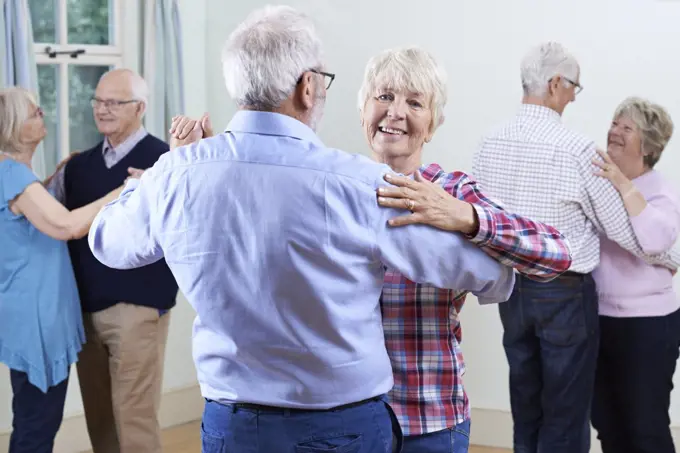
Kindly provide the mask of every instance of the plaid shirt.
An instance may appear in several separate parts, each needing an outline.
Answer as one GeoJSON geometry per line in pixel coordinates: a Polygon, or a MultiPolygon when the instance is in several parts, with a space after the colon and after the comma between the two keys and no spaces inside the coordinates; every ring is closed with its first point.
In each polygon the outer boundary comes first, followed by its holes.
{"type": "MultiPolygon", "coordinates": [[[[462,332],[458,318],[468,292],[437,288],[412,282],[395,270],[387,269],[381,303],[387,349],[392,363],[395,384],[388,396],[405,435],[419,435],[442,430],[465,421],[470,415],[469,402],[462,383],[465,367],[459,344],[462,332]]],[[[571,263],[570,249],[565,238],[554,228],[505,211],[481,192],[476,182],[463,172],[445,173],[436,163],[420,169],[424,178],[438,184],[456,198],[473,204],[479,219],[479,232],[471,241],[477,244],[481,249],[504,265],[510,266],[533,279],[547,281],[568,270],[571,263]]]]}

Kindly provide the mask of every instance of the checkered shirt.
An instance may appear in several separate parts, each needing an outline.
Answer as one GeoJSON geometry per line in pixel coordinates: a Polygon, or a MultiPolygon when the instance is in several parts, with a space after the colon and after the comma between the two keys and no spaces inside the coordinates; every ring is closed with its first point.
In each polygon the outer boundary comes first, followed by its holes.
{"type": "MultiPolygon", "coordinates": [[[[395,384],[388,396],[405,435],[410,436],[439,431],[463,422],[470,416],[469,402],[462,383],[465,367],[459,344],[462,336],[458,315],[465,301],[467,292],[437,288],[412,282],[395,270],[387,269],[381,301],[386,344],[392,364],[395,384]]],[[[472,241],[488,254],[504,264],[512,267],[534,279],[548,281],[570,268],[571,260],[568,244],[559,231],[551,227],[508,212],[480,192],[478,184],[463,172],[445,173],[437,164],[421,168],[423,177],[438,184],[453,196],[472,204],[479,219],[479,231],[472,241]]]]}
{"type": "Polygon", "coordinates": [[[638,243],[619,193],[608,180],[593,173],[598,169],[591,161],[598,158],[595,142],[567,129],[562,123],[560,115],[551,109],[542,106],[523,104],[516,117],[485,138],[473,161],[473,174],[486,193],[500,201],[506,209],[555,226],[568,238],[572,252],[573,262],[570,270],[581,273],[588,273],[598,265],[600,256],[599,235],[603,234],[633,254],[643,258],[651,264],[659,264],[674,268],[680,263],[680,255],[675,251],[657,256],[646,256],[638,243]]]}

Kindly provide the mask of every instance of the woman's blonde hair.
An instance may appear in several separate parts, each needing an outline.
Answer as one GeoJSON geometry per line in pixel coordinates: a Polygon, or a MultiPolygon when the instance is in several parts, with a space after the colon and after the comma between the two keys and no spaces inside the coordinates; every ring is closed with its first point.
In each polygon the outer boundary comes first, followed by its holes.
{"type": "Polygon", "coordinates": [[[382,87],[398,90],[406,90],[431,95],[431,100],[432,122],[430,129],[432,133],[443,119],[443,111],[447,101],[447,73],[441,64],[428,52],[417,47],[406,47],[386,50],[370,59],[365,69],[363,82],[358,94],[358,101],[359,111],[363,110],[369,97],[373,95],[377,89],[382,87]]]}
{"type": "Polygon", "coordinates": [[[673,121],[667,111],[661,106],[644,99],[637,97],[629,97],[622,102],[617,108],[614,115],[614,120],[622,117],[626,117],[632,120],[639,129],[641,138],[641,147],[643,154],[643,161],[649,168],[653,168],[660,158],[662,153],[671,137],[673,133],[674,127],[673,121]]]}
{"type": "Polygon", "coordinates": [[[29,91],[21,87],[12,87],[0,90],[0,150],[9,153],[14,153],[19,151],[20,147],[20,135],[21,127],[26,120],[29,119],[36,107],[36,103],[34,95],[29,91]]]}

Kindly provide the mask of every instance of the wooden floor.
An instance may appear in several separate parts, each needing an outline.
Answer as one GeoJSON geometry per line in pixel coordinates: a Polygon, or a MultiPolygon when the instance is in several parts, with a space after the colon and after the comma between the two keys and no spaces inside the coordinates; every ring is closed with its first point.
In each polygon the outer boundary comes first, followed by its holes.
{"type": "MultiPolygon", "coordinates": [[[[200,453],[201,449],[200,438],[200,421],[187,424],[165,430],[163,439],[164,449],[164,453],[200,453]]],[[[468,453],[510,453],[510,450],[482,447],[477,447],[473,446],[468,453]]]]}

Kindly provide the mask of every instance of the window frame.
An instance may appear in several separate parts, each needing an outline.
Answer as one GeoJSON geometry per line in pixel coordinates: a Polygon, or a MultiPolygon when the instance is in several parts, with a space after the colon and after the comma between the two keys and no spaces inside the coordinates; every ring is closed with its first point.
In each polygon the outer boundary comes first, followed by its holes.
{"type": "MultiPolygon", "coordinates": [[[[69,66],[108,66],[112,68],[122,68],[125,61],[126,41],[123,31],[123,23],[126,18],[123,13],[124,5],[130,8],[130,0],[109,0],[109,7],[110,21],[113,25],[113,30],[109,30],[112,40],[112,45],[68,44],[68,0],[50,0],[55,2],[58,8],[58,15],[55,27],[58,32],[58,42],[52,43],[38,42],[34,43],[34,57],[37,65],[57,66],[57,78],[58,104],[56,109],[58,134],[57,146],[59,154],[56,159],[60,160],[68,156],[71,151],[70,146],[70,133],[69,116],[70,112],[69,99],[69,66]],[[59,54],[51,58],[44,49],[49,46],[57,52],[69,52],[84,49],[85,53],[74,58],[67,54],[59,54]]],[[[89,102],[88,98],[82,102],[89,102]]]]}

